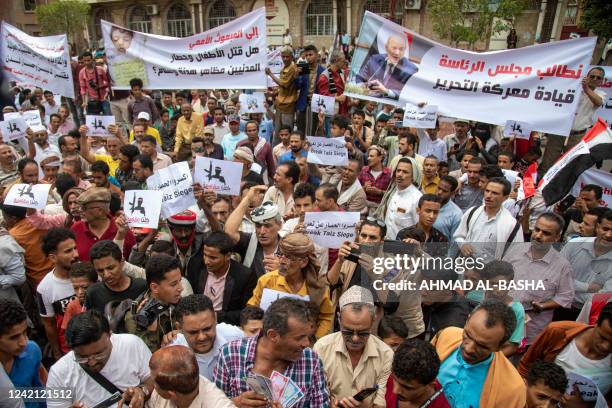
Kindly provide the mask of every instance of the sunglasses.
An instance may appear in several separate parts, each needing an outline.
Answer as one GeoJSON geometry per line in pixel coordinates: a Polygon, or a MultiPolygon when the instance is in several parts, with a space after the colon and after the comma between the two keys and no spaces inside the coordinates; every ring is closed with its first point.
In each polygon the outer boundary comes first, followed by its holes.
{"type": "Polygon", "coordinates": [[[591,79],[597,80],[601,80],[604,78],[601,76],[593,75],[589,75],[590,80],[591,79]]]}
{"type": "Polygon", "coordinates": [[[371,223],[375,224],[382,228],[386,228],[386,224],[383,221],[371,216],[367,216],[365,220],[370,223],[371,223]]]}

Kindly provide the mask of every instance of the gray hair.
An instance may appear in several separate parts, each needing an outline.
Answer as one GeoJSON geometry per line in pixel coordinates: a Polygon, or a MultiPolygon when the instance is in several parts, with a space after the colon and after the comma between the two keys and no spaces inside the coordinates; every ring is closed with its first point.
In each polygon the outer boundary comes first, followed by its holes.
{"type": "Polygon", "coordinates": [[[284,54],[291,54],[293,57],[293,49],[289,46],[283,46],[280,51],[281,55],[284,54]]]}
{"type": "Polygon", "coordinates": [[[334,50],[331,54],[329,58],[329,63],[332,64],[336,62],[342,57],[344,57],[344,53],[340,50],[334,50]]]}

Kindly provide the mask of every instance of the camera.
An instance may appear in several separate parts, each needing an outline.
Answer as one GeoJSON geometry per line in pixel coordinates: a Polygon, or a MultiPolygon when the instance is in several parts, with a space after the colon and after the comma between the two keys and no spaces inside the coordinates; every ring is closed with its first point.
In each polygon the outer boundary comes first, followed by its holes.
{"type": "Polygon", "coordinates": [[[158,300],[151,298],[145,304],[140,311],[136,312],[135,318],[136,324],[141,328],[146,328],[152,324],[162,312],[169,308],[169,306],[158,301],[158,300]]]}
{"type": "Polygon", "coordinates": [[[92,81],[91,78],[88,82],[89,86],[93,89],[97,89],[97,86],[93,79],[92,81]]]}
{"type": "Polygon", "coordinates": [[[351,248],[350,254],[344,258],[344,259],[352,262],[357,263],[359,262],[359,257],[361,253],[361,249],[359,248],[351,248]]]}
{"type": "Polygon", "coordinates": [[[310,72],[310,68],[309,65],[305,60],[304,62],[300,62],[296,65],[301,69],[301,73],[302,75],[311,73],[310,72]]]}

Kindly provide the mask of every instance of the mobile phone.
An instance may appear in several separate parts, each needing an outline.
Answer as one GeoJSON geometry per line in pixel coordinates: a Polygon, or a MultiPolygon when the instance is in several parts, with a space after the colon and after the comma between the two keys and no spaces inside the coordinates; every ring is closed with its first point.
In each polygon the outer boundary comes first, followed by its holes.
{"type": "Polygon", "coordinates": [[[366,388],[360,391],[352,397],[357,401],[361,402],[363,401],[378,390],[378,385],[374,385],[376,386],[370,388],[366,388]]]}
{"type": "Polygon", "coordinates": [[[350,254],[345,257],[345,260],[352,261],[350,262],[358,263],[359,261],[359,256],[361,253],[361,249],[359,248],[351,248],[350,254]]]}
{"type": "Polygon", "coordinates": [[[119,392],[115,393],[105,400],[97,404],[93,407],[91,408],[107,408],[113,405],[118,402],[122,398],[122,394],[119,392]]]}

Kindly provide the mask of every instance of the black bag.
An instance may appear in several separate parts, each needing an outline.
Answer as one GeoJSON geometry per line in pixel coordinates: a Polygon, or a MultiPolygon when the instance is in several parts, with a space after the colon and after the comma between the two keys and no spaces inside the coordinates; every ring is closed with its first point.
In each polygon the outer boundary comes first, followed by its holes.
{"type": "Polygon", "coordinates": [[[101,96],[99,80],[97,70],[97,66],[94,65],[95,82],[97,94],[98,96],[98,100],[88,100],[87,107],[87,114],[95,115],[99,115],[103,114],[103,110],[101,96]]]}

